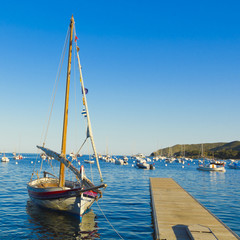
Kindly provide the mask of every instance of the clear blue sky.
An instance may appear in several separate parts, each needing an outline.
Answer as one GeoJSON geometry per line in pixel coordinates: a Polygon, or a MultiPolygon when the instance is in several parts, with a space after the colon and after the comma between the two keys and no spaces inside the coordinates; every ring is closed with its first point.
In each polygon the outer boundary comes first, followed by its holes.
{"type": "MultiPolygon", "coordinates": [[[[239,140],[240,130],[239,92],[240,86],[240,1],[155,1],[127,0],[117,1],[81,1],[1,1],[0,12],[0,85],[1,89],[0,100],[1,111],[0,140],[0,151],[36,152],[35,145],[39,143],[48,111],[51,94],[68,25],[72,14],[74,15],[77,33],[81,50],[80,54],[85,84],[89,90],[88,99],[94,135],[98,152],[105,153],[107,145],[109,153],[115,154],[150,153],[158,148],[179,144],[183,144],[239,140]]],[[[56,150],[60,149],[59,139],[62,129],[60,122],[58,132],[49,136],[47,143],[56,150]]],[[[63,106],[57,106],[57,116],[51,120],[62,119],[63,106]]],[[[69,139],[68,151],[75,149],[69,144],[81,145],[69,139]]],[[[57,126],[53,123],[53,128],[57,126]]]]}

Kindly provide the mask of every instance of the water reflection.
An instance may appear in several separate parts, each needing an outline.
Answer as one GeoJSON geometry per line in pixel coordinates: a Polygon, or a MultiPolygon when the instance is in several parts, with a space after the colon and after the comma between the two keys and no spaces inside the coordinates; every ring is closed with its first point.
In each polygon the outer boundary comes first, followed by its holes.
{"type": "Polygon", "coordinates": [[[210,181],[213,182],[217,183],[218,182],[219,184],[219,181],[225,181],[225,173],[223,172],[209,172],[210,176],[210,181]]]}
{"type": "Polygon", "coordinates": [[[53,211],[46,209],[41,208],[32,203],[32,201],[27,201],[26,210],[28,216],[28,221],[31,226],[32,224],[32,231],[29,238],[38,239],[92,239],[101,238],[97,231],[97,225],[95,221],[95,215],[92,210],[83,216],[82,222],[80,223],[79,219],[76,217],[65,213],[53,211]]]}

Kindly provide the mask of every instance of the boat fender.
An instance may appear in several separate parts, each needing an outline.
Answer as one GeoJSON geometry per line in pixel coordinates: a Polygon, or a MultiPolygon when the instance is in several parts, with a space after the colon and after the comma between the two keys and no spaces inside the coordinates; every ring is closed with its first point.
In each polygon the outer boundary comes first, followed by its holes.
{"type": "Polygon", "coordinates": [[[85,174],[84,167],[83,164],[80,168],[81,179],[82,181],[85,174]]]}

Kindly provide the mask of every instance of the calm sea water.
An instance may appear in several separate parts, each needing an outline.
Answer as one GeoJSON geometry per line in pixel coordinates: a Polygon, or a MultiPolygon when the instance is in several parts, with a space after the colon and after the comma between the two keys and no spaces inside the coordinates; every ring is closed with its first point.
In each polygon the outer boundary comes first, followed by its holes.
{"type": "MultiPolygon", "coordinates": [[[[17,162],[10,157],[10,162],[6,163],[0,162],[0,239],[122,239],[153,239],[153,229],[151,213],[149,186],[149,177],[171,177],[236,233],[240,236],[240,190],[239,180],[240,178],[240,170],[229,169],[224,173],[215,173],[196,171],[197,162],[183,165],[178,163],[173,163],[166,166],[164,162],[155,162],[156,170],[152,171],[148,170],[143,170],[132,167],[133,160],[129,160],[129,166],[121,166],[100,161],[104,181],[108,186],[98,204],[94,203],[90,212],[84,216],[81,224],[77,218],[73,216],[40,208],[34,205],[29,199],[27,191],[26,184],[30,179],[36,158],[36,155],[28,155],[24,154],[25,158],[17,162]]],[[[93,175],[97,175],[96,164],[92,164],[92,169],[89,164],[84,164],[86,173],[89,178],[93,175]]],[[[40,166],[40,158],[36,162],[36,167],[40,166]]]]}

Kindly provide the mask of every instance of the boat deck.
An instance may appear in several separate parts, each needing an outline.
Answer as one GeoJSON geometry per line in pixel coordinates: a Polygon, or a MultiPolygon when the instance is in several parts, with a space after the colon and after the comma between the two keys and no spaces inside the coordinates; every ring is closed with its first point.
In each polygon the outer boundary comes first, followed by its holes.
{"type": "Polygon", "coordinates": [[[164,240],[186,240],[190,239],[199,240],[231,240],[240,239],[237,235],[233,232],[195,199],[171,178],[150,178],[150,186],[152,206],[153,218],[155,233],[155,239],[164,240]]]}
{"type": "Polygon", "coordinates": [[[52,183],[44,182],[46,183],[41,183],[38,185],[36,186],[39,188],[46,188],[55,187],[55,188],[60,186],[56,183],[52,183]]]}

